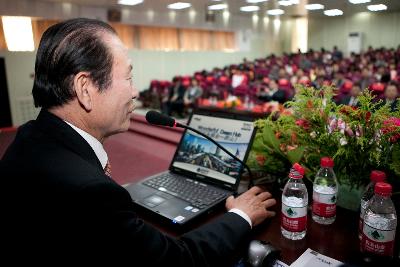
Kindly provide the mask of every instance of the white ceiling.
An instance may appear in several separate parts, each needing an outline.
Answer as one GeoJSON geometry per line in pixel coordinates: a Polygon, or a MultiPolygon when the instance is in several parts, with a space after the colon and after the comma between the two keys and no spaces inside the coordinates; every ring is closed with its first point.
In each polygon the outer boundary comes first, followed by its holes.
{"type": "MultiPolygon", "coordinates": [[[[205,12],[207,6],[216,3],[227,3],[229,7],[229,11],[234,14],[246,15],[250,15],[254,13],[242,12],[238,9],[242,6],[249,5],[245,0],[227,0],[223,1],[201,0],[146,0],[141,4],[134,6],[122,6],[117,4],[118,0],[42,0],[40,1],[55,2],[62,2],[78,4],[89,6],[99,6],[111,8],[128,8],[136,11],[143,12],[150,10],[157,12],[168,12],[167,5],[176,2],[188,2],[192,4],[192,8],[198,11],[205,12]]],[[[303,7],[307,4],[312,3],[319,3],[324,5],[326,9],[338,8],[344,11],[344,15],[350,15],[358,12],[367,11],[366,6],[370,4],[384,4],[388,6],[388,10],[383,12],[400,11],[400,0],[373,0],[369,3],[356,5],[349,3],[348,0],[300,0],[300,4],[287,7],[279,6],[278,0],[267,0],[269,1],[256,4],[261,7],[257,14],[264,14],[266,10],[279,7],[285,10],[285,16],[303,16],[308,14],[310,16],[322,16],[323,14],[322,10],[314,11],[308,11],[303,7]]],[[[176,12],[187,12],[188,8],[183,10],[179,10],[176,12]]]]}

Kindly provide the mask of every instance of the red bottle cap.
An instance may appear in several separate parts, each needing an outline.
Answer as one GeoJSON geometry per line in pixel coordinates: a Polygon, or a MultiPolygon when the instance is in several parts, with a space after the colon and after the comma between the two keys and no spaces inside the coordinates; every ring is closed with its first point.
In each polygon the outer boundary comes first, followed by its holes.
{"type": "Polygon", "coordinates": [[[386,178],[386,174],[384,172],[376,170],[373,170],[371,173],[370,177],[371,181],[376,182],[383,182],[386,178]]]}
{"type": "Polygon", "coordinates": [[[320,163],[321,167],[328,168],[326,167],[333,168],[334,164],[334,162],[332,158],[328,157],[322,157],[320,161],[320,163]]]}
{"type": "Polygon", "coordinates": [[[296,163],[292,166],[292,167],[289,174],[289,178],[296,179],[302,179],[304,174],[304,169],[300,164],[296,163]]]}
{"type": "Polygon", "coordinates": [[[381,195],[386,196],[390,196],[392,191],[392,186],[390,184],[383,182],[377,182],[374,189],[375,193],[381,195]]]}

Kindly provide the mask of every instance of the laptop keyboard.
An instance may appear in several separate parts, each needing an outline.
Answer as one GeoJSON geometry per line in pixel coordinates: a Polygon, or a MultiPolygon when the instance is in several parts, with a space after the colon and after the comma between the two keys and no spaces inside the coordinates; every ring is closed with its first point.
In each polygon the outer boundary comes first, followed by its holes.
{"type": "Polygon", "coordinates": [[[190,179],[178,177],[170,173],[166,173],[159,176],[157,176],[146,181],[143,184],[156,189],[160,191],[165,192],[185,200],[187,201],[197,208],[202,209],[219,200],[226,197],[228,194],[225,192],[219,191],[206,185],[190,179]]]}

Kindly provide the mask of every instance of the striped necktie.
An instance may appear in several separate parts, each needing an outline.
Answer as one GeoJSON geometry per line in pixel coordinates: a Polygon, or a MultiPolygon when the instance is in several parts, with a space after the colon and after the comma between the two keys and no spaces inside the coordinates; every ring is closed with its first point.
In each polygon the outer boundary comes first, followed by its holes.
{"type": "Polygon", "coordinates": [[[109,161],[107,161],[105,168],[104,166],[104,171],[107,176],[111,177],[111,165],[109,161]]]}

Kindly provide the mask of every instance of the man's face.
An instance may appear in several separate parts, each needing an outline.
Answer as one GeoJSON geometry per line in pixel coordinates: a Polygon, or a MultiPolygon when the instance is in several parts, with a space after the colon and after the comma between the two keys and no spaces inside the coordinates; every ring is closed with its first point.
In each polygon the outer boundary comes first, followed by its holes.
{"type": "Polygon", "coordinates": [[[393,85],[388,85],[388,86],[385,91],[385,96],[388,100],[389,99],[393,100],[397,98],[398,94],[397,87],[393,85]]]}
{"type": "Polygon", "coordinates": [[[105,33],[104,38],[106,44],[109,48],[113,58],[113,63],[111,77],[112,81],[110,87],[96,94],[94,100],[93,118],[96,126],[103,137],[128,130],[130,123],[130,118],[135,108],[133,99],[137,97],[138,93],[136,89],[134,88],[132,80],[132,65],[127,53],[127,50],[118,37],[105,33]]]}

